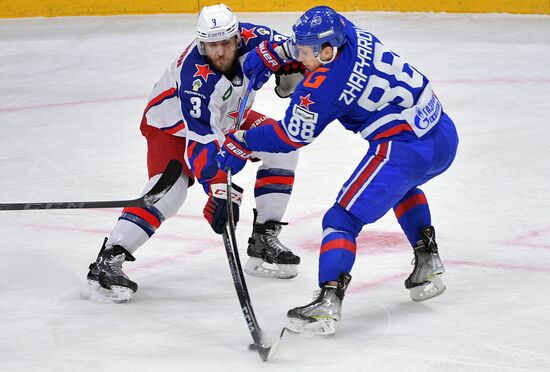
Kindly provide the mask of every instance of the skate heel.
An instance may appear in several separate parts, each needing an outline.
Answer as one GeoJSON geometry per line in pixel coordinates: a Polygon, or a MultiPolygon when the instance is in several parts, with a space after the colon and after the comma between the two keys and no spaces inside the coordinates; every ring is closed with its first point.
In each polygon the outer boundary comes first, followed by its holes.
{"type": "Polygon", "coordinates": [[[264,277],[268,278],[289,279],[296,277],[298,274],[297,265],[270,263],[266,262],[260,258],[254,257],[249,257],[244,269],[245,273],[251,276],[264,277]]]}
{"type": "Polygon", "coordinates": [[[444,293],[446,289],[446,287],[443,282],[441,273],[436,274],[429,278],[427,283],[423,285],[411,288],[410,289],[410,296],[413,301],[417,302],[421,302],[438,296],[444,293]]]}
{"type": "Polygon", "coordinates": [[[317,321],[304,325],[304,331],[308,333],[308,334],[325,336],[329,336],[334,334],[336,329],[335,328],[336,321],[334,318],[326,317],[320,317],[315,319],[317,321]]]}
{"type": "Polygon", "coordinates": [[[113,285],[112,287],[111,285],[112,294],[111,298],[113,302],[118,303],[125,303],[129,301],[132,297],[135,292],[129,288],[121,286],[117,286],[113,285]]]}

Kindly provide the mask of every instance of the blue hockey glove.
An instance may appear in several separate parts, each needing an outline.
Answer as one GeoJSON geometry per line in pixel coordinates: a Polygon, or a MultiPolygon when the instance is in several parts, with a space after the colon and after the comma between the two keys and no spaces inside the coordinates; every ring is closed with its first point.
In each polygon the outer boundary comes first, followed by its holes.
{"type": "MultiPolygon", "coordinates": [[[[217,234],[221,234],[224,232],[224,228],[228,220],[227,211],[227,187],[225,183],[215,183],[210,185],[209,198],[203,210],[203,215],[213,229],[217,234]]],[[[243,189],[237,185],[233,184],[231,199],[232,203],[234,222],[236,226],[239,219],[239,207],[241,203],[243,189]]]]}
{"type": "Polygon", "coordinates": [[[236,174],[243,169],[247,161],[251,156],[251,151],[246,146],[244,139],[244,135],[245,131],[237,131],[227,135],[224,143],[221,149],[216,156],[216,160],[220,169],[226,171],[230,168],[234,174],[236,174]]]}
{"type": "Polygon", "coordinates": [[[243,72],[249,79],[253,74],[256,78],[253,89],[257,90],[261,88],[265,82],[267,82],[272,72],[276,72],[284,64],[275,49],[277,45],[264,40],[253,52],[249,52],[243,64],[243,72]]]}

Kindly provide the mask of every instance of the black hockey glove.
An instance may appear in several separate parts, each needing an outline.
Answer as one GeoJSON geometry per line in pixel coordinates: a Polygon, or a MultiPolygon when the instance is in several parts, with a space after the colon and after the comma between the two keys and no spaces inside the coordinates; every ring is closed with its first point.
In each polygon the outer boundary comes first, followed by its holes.
{"type": "Polygon", "coordinates": [[[276,72],[277,75],[288,75],[292,74],[299,73],[303,75],[306,71],[306,68],[302,63],[298,61],[291,60],[281,66],[276,72]]]}
{"type": "MultiPolygon", "coordinates": [[[[228,220],[227,211],[227,187],[225,183],[215,183],[210,185],[209,198],[203,210],[203,214],[205,218],[217,234],[223,234],[225,226],[228,220]]],[[[234,222],[236,226],[239,219],[239,207],[241,203],[243,189],[233,183],[232,196],[232,202],[234,222]]]]}

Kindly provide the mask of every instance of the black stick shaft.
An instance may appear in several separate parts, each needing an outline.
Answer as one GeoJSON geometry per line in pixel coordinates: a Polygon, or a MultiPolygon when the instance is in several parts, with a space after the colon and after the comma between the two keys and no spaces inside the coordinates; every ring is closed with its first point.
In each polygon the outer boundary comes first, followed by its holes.
{"type": "Polygon", "coordinates": [[[227,190],[227,206],[228,222],[223,234],[224,243],[232,276],[237,294],[245,320],[257,350],[262,360],[267,361],[269,354],[271,348],[263,345],[262,336],[262,332],[257,320],[251,303],[238,252],[236,240],[233,210],[231,197],[232,193],[232,178],[231,169],[228,169],[227,190]]]}
{"type": "Polygon", "coordinates": [[[103,208],[138,207],[146,207],[152,205],[166,194],[176,182],[181,174],[182,170],[182,164],[176,160],[171,160],[157,182],[150,191],[141,197],[136,199],[126,200],[94,201],[58,202],[17,203],[0,203],[0,211],[31,210],[70,209],[103,208]]]}

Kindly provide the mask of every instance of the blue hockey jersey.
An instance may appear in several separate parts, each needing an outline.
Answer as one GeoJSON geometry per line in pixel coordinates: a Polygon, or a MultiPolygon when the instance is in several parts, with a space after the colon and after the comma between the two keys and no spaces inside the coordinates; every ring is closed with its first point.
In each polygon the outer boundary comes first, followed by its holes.
{"type": "Polygon", "coordinates": [[[312,142],[331,121],[337,120],[347,129],[359,134],[368,141],[376,141],[385,139],[398,140],[410,140],[419,138],[427,134],[437,123],[442,114],[442,106],[432,90],[429,80],[420,72],[382,44],[374,35],[365,30],[358,28],[344,17],[345,22],[346,42],[340,49],[336,59],[311,72],[299,85],[291,97],[291,102],[286,111],[284,119],[271,126],[267,126],[246,131],[246,140],[248,148],[254,151],[279,152],[289,152],[312,142]]]}

